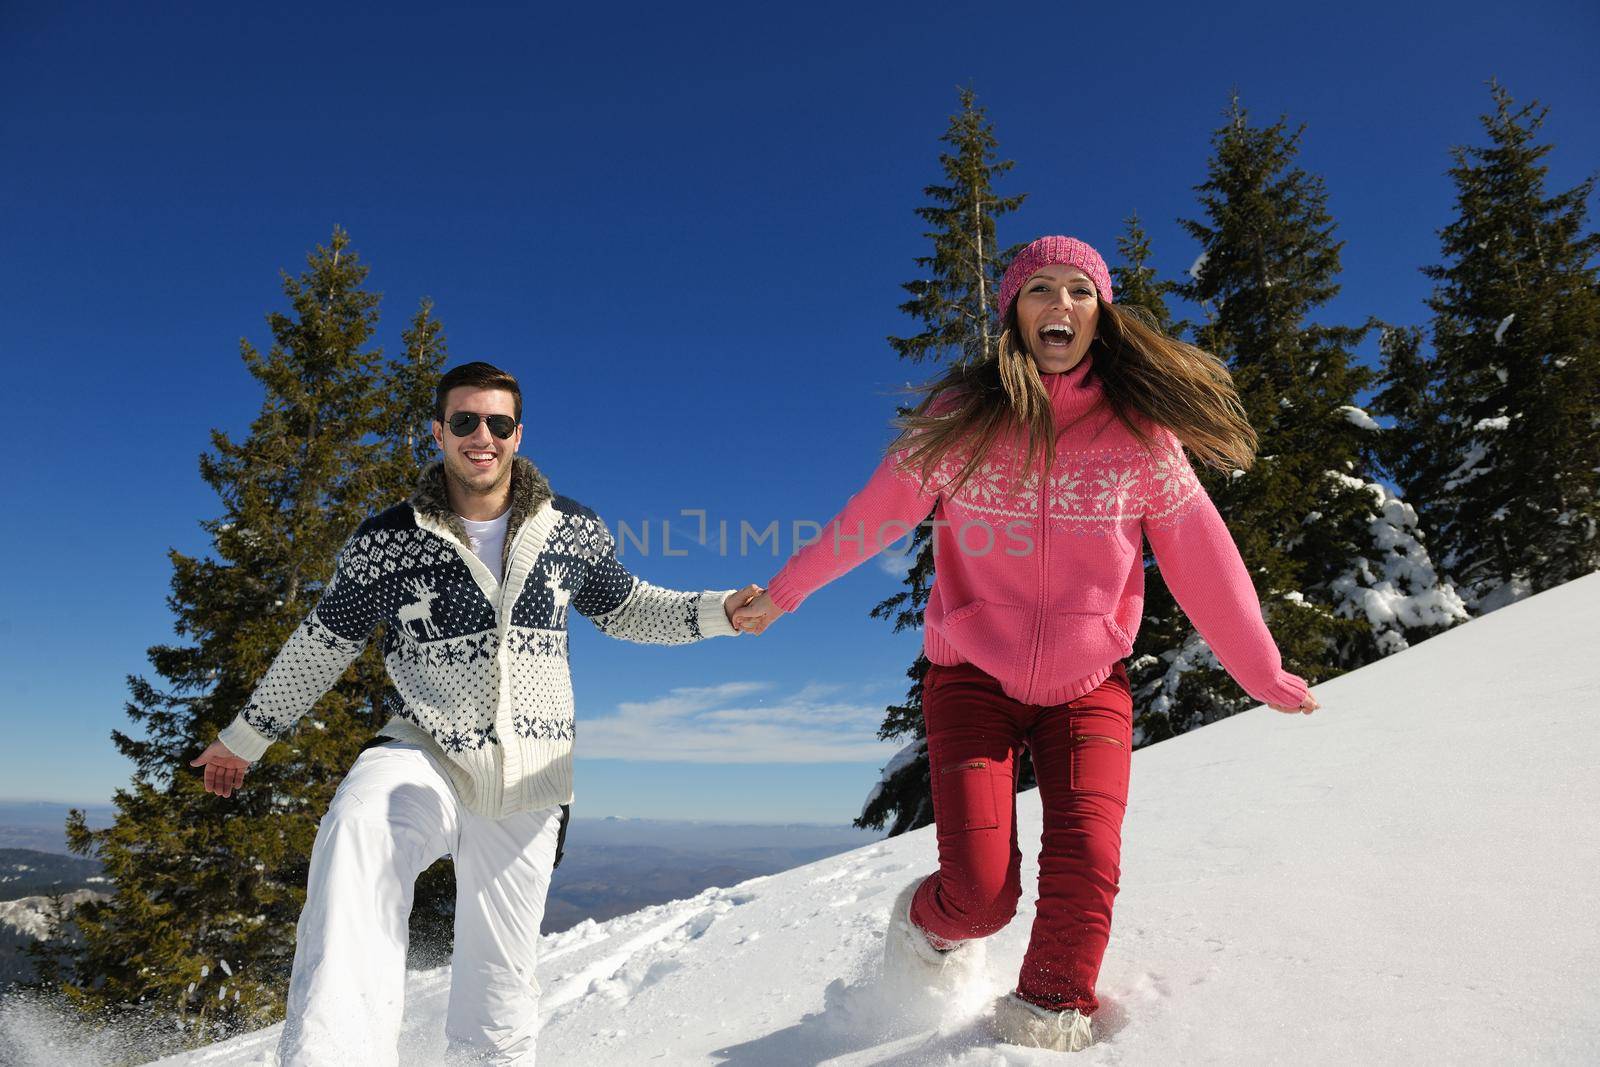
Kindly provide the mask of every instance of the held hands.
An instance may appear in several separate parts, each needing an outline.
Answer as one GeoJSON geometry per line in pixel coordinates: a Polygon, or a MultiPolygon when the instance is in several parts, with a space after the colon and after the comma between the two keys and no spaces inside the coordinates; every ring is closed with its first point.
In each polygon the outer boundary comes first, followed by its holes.
{"type": "Polygon", "coordinates": [[[233,791],[239,788],[251,762],[237,757],[219,740],[213,742],[190,766],[204,766],[204,787],[206,791],[230,798],[233,791]]]}
{"type": "Polygon", "coordinates": [[[729,604],[739,601],[742,605],[730,613],[730,622],[741,633],[761,634],[769,625],[785,612],[773,602],[768,592],[756,586],[749,586],[729,599],[729,604]],[[746,591],[752,591],[757,595],[745,596],[746,591]]]}
{"type": "Polygon", "coordinates": [[[724,611],[730,625],[734,627],[736,631],[744,632],[744,628],[739,625],[739,616],[742,611],[763,592],[760,586],[754,584],[750,584],[726,597],[723,602],[724,611]]]}

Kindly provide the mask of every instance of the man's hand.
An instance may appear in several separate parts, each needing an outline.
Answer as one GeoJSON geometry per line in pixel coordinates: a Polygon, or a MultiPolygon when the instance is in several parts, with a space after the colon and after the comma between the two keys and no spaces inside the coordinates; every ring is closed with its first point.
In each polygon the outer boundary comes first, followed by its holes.
{"type": "Polygon", "coordinates": [[[1312,694],[1308,692],[1302,704],[1297,707],[1288,707],[1269,704],[1268,706],[1279,712],[1291,714],[1298,713],[1310,714],[1321,706],[1312,694]]]}
{"type": "Polygon", "coordinates": [[[735,628],[743,632],[759,635],[774,621],[785,612],[774,603],[768,592],[761,590],[760,594],[733,613],[731,621],[735,628]]]}
{"type": "Polygon", "coordinates": [[[233,791],[241,785],[244,776],[251,763],[235,755],[218,739],[212,743],[190,766],[204,766],[204,786],[206,791],[230,798],[233,791]]]}

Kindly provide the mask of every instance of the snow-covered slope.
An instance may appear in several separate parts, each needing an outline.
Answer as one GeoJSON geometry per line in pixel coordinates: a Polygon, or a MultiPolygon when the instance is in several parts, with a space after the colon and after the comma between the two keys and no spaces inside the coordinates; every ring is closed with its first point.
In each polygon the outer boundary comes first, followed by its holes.
{"type": "MultiPolygon", "coordinates": [[[[1513,605],[1318,689],[1324,710],[1305,718],[1258,709],[1136,752],[1113,937],[1100,979],[1099,1043],[1074,1063],[1600,1063],[1600,831],[1600,574],[1513,605]]],[[[874,1002],[872,981],[890,899],[909,878],[934,869],[935,840],[927,829],[791,871],[550,937],[538,973],[545,992],[541,1061],[552,1065],[713,1064],[1011,1064],[1061,1062],[1067,1057],[993,1045],[978,1014],[925,1029],[874,1002]]],[[[1026,894],[1015,922],[990,942],[987,998],[1011,988],[1032,919],[1040,809],[1035,793],[1018,797],[1026,894]]],[[[440,1055],[448,970],[416,973],[410,986],[403,1058],[431,1063],[440,1055]]],[[[193,1065],[269,1062],[276,1027],[167,1062],[193,1065]]]]}

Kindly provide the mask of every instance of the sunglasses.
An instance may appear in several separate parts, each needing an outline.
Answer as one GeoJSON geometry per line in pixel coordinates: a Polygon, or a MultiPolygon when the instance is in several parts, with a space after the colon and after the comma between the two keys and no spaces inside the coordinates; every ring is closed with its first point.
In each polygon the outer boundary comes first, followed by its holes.
{"type": "Polygon", "coordinates": [[[447,424],[454,435],[458,437],[465,437],[473,433],[479,425],[480,419],[487,423],[489,430],[495,437],[503,440],[511,438],[516,428],[516,421],[512,416],[500,414],[482,416],[471,412],[457,412],[448,419],[447,424]]]}

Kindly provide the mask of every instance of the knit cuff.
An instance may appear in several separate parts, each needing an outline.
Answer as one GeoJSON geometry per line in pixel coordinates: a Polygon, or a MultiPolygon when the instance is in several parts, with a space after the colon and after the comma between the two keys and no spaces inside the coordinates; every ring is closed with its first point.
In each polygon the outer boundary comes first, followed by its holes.
{"type": "Polygon", "coordinates": [[[698,605],[698,626],[703,637],[729,636],[738,636],[739,632],[730,621],[724,607],[724,602],[739,590],[713,590],[701,593],[698,605]]]}
{"type": "Polygon", "coordinates": [[[771,579],[766,588],[775,605],[787,613],[793,613],[806,597],[782,570],[771,579]]]}
{"type": "Polygon", "coordinates": [[[1278,677],[1271,685],[1260,691],[1251,693],[1252,696],[1266,704],[1293,708],[1301,705],[1309,692],[1309,688],[1305,680],[1294,674],[1280,670],[1278,677]]]}
{"type": "Polygon", "coordinates": [[[259,732],[240,716],[218,733],[218,738],[228,750],[236,756],[251,762],[258,760],[275,740],[259,732]]]}

